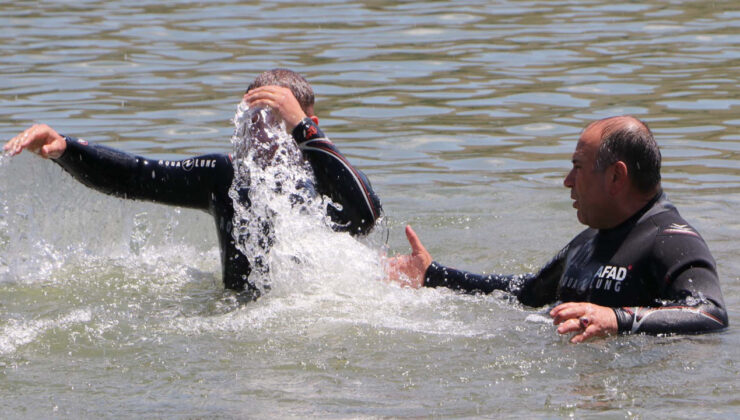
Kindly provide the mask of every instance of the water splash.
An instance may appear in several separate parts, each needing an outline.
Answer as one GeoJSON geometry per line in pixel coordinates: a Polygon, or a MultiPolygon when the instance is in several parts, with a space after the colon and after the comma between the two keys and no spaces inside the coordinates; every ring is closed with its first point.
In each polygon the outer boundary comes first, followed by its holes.
{"type": "Polygon", "coordinates": [[[0,355],[5,355],[13,353],[19,347],[36,341],[37,337],[55,328],[64,327],[68,327],[74,325],[87,323],[91,321],[92,315],[90,309],[76,309],[65,315],[61,315],[54,319],[46,319],[24,320],[9,319],[0,329],[0,355]]]}
{"type": "Polygon", "coordinates": [[[300,250],[291,249],[284,253],[278,245],[278,239],[283,244],[294,241],[305,244],[306,238],[315,237],[316,230],[329,230],[329,222],[325,214],[325,205],[321,197],[315,197],[313,191],[313,177],[310,167],[304,161],[296,143],[286,131],[284,122],[268,108],[251,108],[243,101],[238,107],[234,118],[235,130],[232,140],[234,153],[233,160],[235,175],[229,194],[233,201],[235,210],[233,236],[239,249],[249,259],[252,270],[249,281],[261,292],[269,291],[275,276],[270,273],[278,265],[289,261],[289,265],[300,264],[301,260],[297,254],[300,250]]]}
{"type": "Polygon", "coordinates": [[[11,153],[8,149],[8,151],[3,150],[1,151],[0,152],[0,166],[2,166],[3,162],[11,157],[11,153]]]}

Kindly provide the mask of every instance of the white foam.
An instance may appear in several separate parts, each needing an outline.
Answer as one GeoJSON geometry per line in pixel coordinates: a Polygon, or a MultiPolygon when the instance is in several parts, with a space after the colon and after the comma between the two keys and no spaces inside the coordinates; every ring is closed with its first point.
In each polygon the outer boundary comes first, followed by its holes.
{"type": "Polygon", "coordinates": [[[90,322],[92,317],[90,309],[77,309],[65,315],[62,315],[54,319],[41,319],[25,321],[10,319],[6,325],[2,327],[2,332],[0,332],[0,354],[4,355],[15,352],[18,347],[31,343],[36,340],[39,336],[52,329],[57,328],[69,328],[69,326],[90,322]]]}

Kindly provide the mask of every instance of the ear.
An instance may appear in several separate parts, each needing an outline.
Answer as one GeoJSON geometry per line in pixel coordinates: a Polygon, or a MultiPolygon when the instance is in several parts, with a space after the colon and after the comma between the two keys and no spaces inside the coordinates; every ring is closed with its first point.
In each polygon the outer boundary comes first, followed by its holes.
{"type": "Polygon", "coordinates": [[[607,175],[608,191],[610,195],[615,196],[622,192],[628,187],[630,182],[627,167],[625,163],[621,161],[618,161],[609,168],[607,170],[607,175]]]}
{"type": "Polygon", "coordinates": [[[310,119],[317,125],[319,124],[319,120],[317,116],[312,115],[311,117],[310,115],[310,119]]]}

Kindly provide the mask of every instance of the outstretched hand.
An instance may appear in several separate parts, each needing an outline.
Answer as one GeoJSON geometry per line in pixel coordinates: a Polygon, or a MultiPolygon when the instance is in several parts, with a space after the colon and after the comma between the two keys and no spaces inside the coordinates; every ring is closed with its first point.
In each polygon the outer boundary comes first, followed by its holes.
{"type": "Polygon", "coordinates": [[[45,158],[59,158],[64,152],[66,148],[66,142],[64,138],[49,126],[45,124],[36,124],[17,135],[4,145],[3,150],[13,156],[19,154],[25,149],[37,154],[45,158]]]}
{"type": "Polygon", "coordinates": [[[578,343],[592,337],[599,337],[617,334],[618,330],[617,319],[614,312],[611,308],[583,302],[569,302],[557,306],[551,310],[550,315],[553,319],[553,323],[558,326],[557,332],[561,334],[576,333],[570,340],[573,343],[578,343]]]}
{"type": "Polygon", "coordinates": [[[428,267],[432,262],[432,258],[410,226],[406,226],[405,232],[413,252],[409,255],[401,255],[388,260],[388,270],[389,280],[393,281],[412,288],[419,288],[423,286],[424,282],[424,276],[428,267]]]}
{"type": "Polygon", "coordinates": [[[266,106],[271,108],[281,115],[286,125],[289,134],[297,124],[307,116],[289,88],[277,86],[264,86],[253,89],[246,93],[243,98],[250,106],[266,106]]]}

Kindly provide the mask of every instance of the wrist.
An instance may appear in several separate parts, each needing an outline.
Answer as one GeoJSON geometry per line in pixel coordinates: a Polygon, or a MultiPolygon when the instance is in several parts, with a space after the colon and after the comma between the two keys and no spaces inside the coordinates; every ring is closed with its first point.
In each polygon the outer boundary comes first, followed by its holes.
{"type": "Polygon", "coordinates": [[[442,266],[435,261],[432,261],[427,267],[423,275],[421,287],[433,287],[444,286],[447,282],[447,272],[444,266],[442,266]]]}
{"type": "Polygon", "coordinates": [[[316,124],[309,117],[305,117],[296,124],[291,133],[296,143],[300,144],[318,137],[322,137],[323,134],[316,124]]]}
{"type": "Polygon", "coordinates": [[[628,333],[632,332],[632,327],[634,320],[634,313],[627,308],[611,308],[616,316],[617,324],[617,333],[620,334],[628,333]]]}
{"type": "Polygon", "coordinates": [[[84,140],[71,137],[60,133],[60,135],[63,141],[62,146],[59,151],[59,155],[55,157],[49,157],[53,160],[57,160],[63,158],[70,146],[78,143],[83,145],[87,145],[87,142],[84,140]]]}

